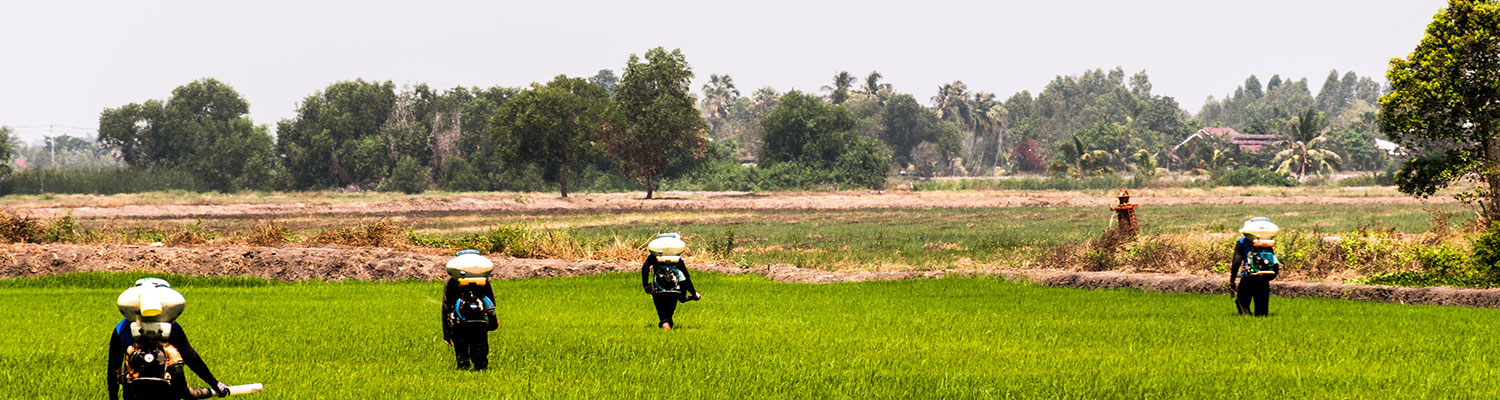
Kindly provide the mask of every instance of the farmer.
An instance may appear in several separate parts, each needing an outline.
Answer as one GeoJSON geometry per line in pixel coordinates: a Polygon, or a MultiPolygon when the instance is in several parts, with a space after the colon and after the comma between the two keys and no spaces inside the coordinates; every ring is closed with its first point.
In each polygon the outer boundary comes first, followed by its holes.
{"type": "Polygon", "coordinates": [[[188,340],[184,330],[175,320],[185,308],[185,301],[182,295],[171,288],[166,281],[154,278],[139,279],[118,297],[117,306],[125,318],[117,324],[110,337],[107,375],[109,398],[115,400],[119,398],[119,388],[124,386],[124,399],[196,399],[214,396],[223,397],[230,394],[230,388],[215,378],[188,340]],[[184,365],[209,384],[209,388],[190,388],[183,370],[184,365]]]}
{"type": "Polygon", "coordinates": [[[455,350],[457,369],[485,370],[488,365],[488,332],[498,329],[498,321],[495,314],[493,289],[487,279],[493,268],[493,263],[475,250],[463,250],[446,264],[446,270],[450,277],[445,284],[442,306],[443,340],[455,350]]]}
{"type": "Polygon", "coordinates": [[[670,330],[674,327],[673,317],[678,303],[701,299],[701,294],[697,292],[681,255],[685,250],[685,244],[677,233],[665,233],[658,236],[648,244],[648,255],[641,269],[642,283],[645,292],[652,295],[658,318],[658,327],[664,330],[670,330]]]}
{"type": "Polygon", "coordinates": [[[1257,217],[1247,220],[1239,231],[1243,236],[1236,243],[1230,273],[1230,287],[1235,296],[1236,303],[1239,313],[1243,315],[1252,315],[1251,302],[1254,301],[1253,316],[1264,316],[1268,315],[1269,283],[1277,277],[1280,265],[1274,253],[1274,237],[1279,231],[1278,227],[1265,217],[1257,217]],[[1236,279],[1240,280],[1236,287],[1236,279]]]}

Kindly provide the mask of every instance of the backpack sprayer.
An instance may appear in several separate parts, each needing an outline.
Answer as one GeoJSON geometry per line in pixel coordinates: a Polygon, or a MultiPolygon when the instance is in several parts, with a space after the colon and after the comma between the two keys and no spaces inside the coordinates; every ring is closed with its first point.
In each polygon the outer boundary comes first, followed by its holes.
{"type": "Polygon", "coordinates": [[[1249,275],[1275,275],[1280,264],[1274,254],[1274,236],[1279,233],[1279,227],[1265,217],[1256,217],[1246,221],[1239,232],[1251,241],[1252,249],[1246,256],[1245,266],[1249,275]]]}
{"type": "Polygon", "coordinates": [[[455,258],[448,261],[445,266],[446,272],[453,278],[459,281],[459,285],[484,284],[493,270],[493,261],[479,254],[477,250],[461,250],[455,258]]]}
{"type": "MultiPolygon", "coordinates": [[[[144,278],[136,281],[134,286],[124,291],[117,299],[117,306],[122,315],[131,322],[129,326],[129,333],[138,343],[148,341],[161,343],[167,347],[171,347],[166,342],[171,336],[172,323],[185,310],[185,298],[178,292],[171,288],[169,283],[164,280],[156,278],[144,278]]],[[[256,393],[261,392],[264,386],[260,383],[228,386],[228,395],[235,395],[256,393]]],[[[198,398],[210,398],[215,394],[206,388],[192,388],[192,396],[198,398]]],[[[144,361],[149,362],[157,361],[153,354],[144,354],[144,361]]],[[[163,354],[176,354],[176,350],[172,349],[163,354]]],[[[174,379],[187,379],[184,375],[174,379]]],[[[131,347],[139,350],[138,344],[131,347]]],[[[169,360],[160,360],[163,364],[169,360]]]]}
{"type": "MultiPolygon", "coordinates": [[[[652,267],[655,278],[653,285],[656,293],[678,293],[682,291],[681,283],[687,280],[686,274],[678,267],[682,262],[682,255],[686,249],[686,245],[677,232],[659,234],[647,244],[648,253],[656,257],[657,263],[652,267]]],[[[683,301],[701,299],[701,293],[695,293],[694,297],[685,297],[683,301]]]]}
{"type": "Polygon", "coordinates": [[[492,331],[498,328],[498,320],[494,315],[494,300],[478,294],[475,288],[487,284],[488,276],[493,272],[493,262],[475,250],[469,249],[458,252],[457,256],[446,263],[445,270],[456,281],[461,289],[459,298],[452,306],[452,312],[445,317],[445,324],[475,323],[482,324],[492,331]]]}

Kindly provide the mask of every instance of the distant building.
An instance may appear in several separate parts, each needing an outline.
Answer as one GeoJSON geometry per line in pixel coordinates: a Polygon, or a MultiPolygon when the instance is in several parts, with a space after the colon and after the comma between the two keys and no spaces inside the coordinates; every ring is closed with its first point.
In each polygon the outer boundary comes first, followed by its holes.
{"type": "Polygon", "coordinates": [[[1241,152],[1258,152],[1273,147],[1279,139],[1276,135],[1259,135],[1243,134],[1230,127],[1204,127],[1190,135],[1167,152],[1167,167],[1174,165],[1180,161],[1177,150],[1192,141],[1201,137],[1209,136],[1223,139],[1227,143],[1236,146],[1241,152]]]}
{"type": "Polygon", "coordinates": [[[1258,152],[1264,149],[1274,146],[1278,138],[1276,135],[1256,135],[1239,133],[1235,129],[1227,127],[1206,127],[1199,130],[1198,133],[1224,138],[1228,144],[1234,145],[1238,146],[1239,150],[1245,152],[1258,152]]]}
{"type": "Polygon", "coordinates": [[[745,156],[738,159],[740,165],[747,167],[755,167],[757,164],[757,158],[753,156],[745,156]]]}

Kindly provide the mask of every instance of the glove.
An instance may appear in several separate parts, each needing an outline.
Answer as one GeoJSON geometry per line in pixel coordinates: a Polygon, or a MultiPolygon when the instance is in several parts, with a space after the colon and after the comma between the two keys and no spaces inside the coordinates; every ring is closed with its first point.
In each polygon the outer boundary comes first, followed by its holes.
{"type": "Polygon", "coordinates": [[[691,300],[701,300],[702,297],[701,293],[697,292],[694,292],[692,297],[691,300]]]}
{"type": "Polygon", "coordinates": [[[230,391],[228,386],[222,382],[218,382],[212,389],[213,389],[217,397],[222,398],[228,396],[230,391]]]}
{"type": "Polygon", "coordinates": [[[647,284],[648,285],[643,285],[644,292],[648,294],[649,294],[653,293],[651,285],[647,284]]]}

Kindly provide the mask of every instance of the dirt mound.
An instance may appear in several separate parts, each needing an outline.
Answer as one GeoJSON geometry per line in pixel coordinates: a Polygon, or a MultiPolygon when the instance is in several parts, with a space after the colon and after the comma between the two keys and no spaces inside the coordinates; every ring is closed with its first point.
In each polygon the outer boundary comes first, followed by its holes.
{"type": "MultiPolygon", "coordinates": [[[[377,248],[233,247],[195,246],[181,247],[10,244],[0,246],[0,278],[39,276],[95,271],[145,271],[204,276],[245,276],[287,281],[306,280],[433,280],[445,278],[444,265],[451,256],[444,252],[416,252],[377,248]]],[[[908,271],[904,272],[839,272],[805,269],[787,265],[747,268],[727,263],[699,266],[694,269],[731,274],[758,274],[779,282],[823,283],[936,278],[951,274],[1005,277],[1049,286],[1091,289],[1133,289],[1162,292],[1206,294],[1226,294],[1226,278],[1166,274],[1045,270],[908,271]]],[[[1307,297],[1418,304],[1500,308],[1500,289],[1417,288],[1302,282],[1272,282],[1271,294],[1284,297],[1307,297]]],[[[497,268],[492,276],[501,279],[520,279],[637,271],[640,265],[632,262],[492,258],[497,268]]]]}
{"type": "MultiPolygon", "coordinates": [[[[423,253],[380,248],[229,247],[190,246],[186,247],[159,247],[132,245],[63,245],[13,244],[0,246],[0,278],[49,275],[96,271],[116,272],[129,271],[145,271],[203,276],[231,276],[254,277],[286,281],[309,280],[428,280],[445,278],[444,265],[451,256],[446,253],[423,253]]],[[[501,258],[496,260],[495,276],[502,279],[513,279],[590,274],[630,270],[628,264],[596,261],[538,260],[501,258]]]]}

